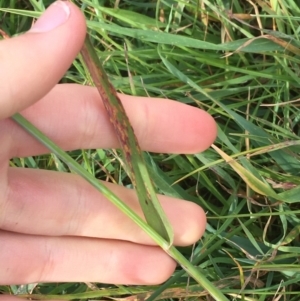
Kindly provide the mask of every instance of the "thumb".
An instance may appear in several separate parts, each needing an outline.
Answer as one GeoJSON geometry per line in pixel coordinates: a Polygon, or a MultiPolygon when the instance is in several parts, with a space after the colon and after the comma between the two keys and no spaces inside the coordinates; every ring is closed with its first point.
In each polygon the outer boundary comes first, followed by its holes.
{"type": "Polygon", "coordinates": [[[67,1],[55,1],[44,13],[27,33],[18,37],[6,40],[0,41],[0,88],[1,92],[0,105],[0,119],[8,117],[17,112],[22,110],[37,101],[50,91],[61,78],[69,67],[81,48],[85,38],[86,30],[85,20],[83,15],[79,9],[73,4],[67,1]]]}

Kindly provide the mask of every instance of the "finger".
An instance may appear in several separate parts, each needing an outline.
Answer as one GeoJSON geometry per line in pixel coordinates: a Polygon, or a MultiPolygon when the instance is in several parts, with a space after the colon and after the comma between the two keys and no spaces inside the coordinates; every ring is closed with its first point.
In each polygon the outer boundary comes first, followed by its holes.
{"type": "MultiPolygon", "coordinates": [[[[73,174],[69,174],[38,170],[10,168],[8,175],[8,191],[6,199],[2,199],[0,203],[0,229],[17,232],[40,235],[67,236],[73,235],[102,238],[126,240],[143,244],[155,244],[137,225],[79,176],[73,174]]],[[[159,199],[174,229],[175,236],[174,243],[181,246],[193,244],[201,237],[205,229],[206,219],[203,210],[196,204],[160,195],[159,199]]],[[[109,188],[141,216],[143,215],[134,191],[117,185],[106,183],[109,188]]]]}
{"type": "Polygon", "coordinates": [[[86,238],[82,238],[66,237],[62,238],[35,236],[31,236],[0,231],[1,248],[0,259],[1,270],[0,271],[0,284],[12,284],[42,282],[94,282],[124,284],[157,284],[166,280],[172,273],[176,265],[172,259],[158,247],[139,245],[122,241],[115,241],[86,238]]]}
{"type": "MultiPolygon", "coordinates": [[[[23,300],[23,299],[16,297],[17,296],[2,294],[4,295],[0,295],[0,301],[19,301],[23,300]]],[[[57,301],[55,300],[50,300],[53,301],[57,301]]]]}
{"type": "Polygon", "coordinates": [[[74,5],[66,1],[59,1],[52,5],[37,22],[35,27],[27,33],[18,37],[7,40],[1,41],[0,46],[0,87],[1,93],[0,104],[1,108],[0,115],[0,119],[7,117],[29,106],[38,100],[53,88],[54,85],[59,81],[74,59],[80,50],[84,40],[86,27],[84,17],[79,9],[74,5]],[[57,26],[51,30],[51,26],[57,26]]]}
{"type": "MultiPolygon", "coordinates": [[[[12,141],[10,136],[7,134],[3,133],[3,134],[0,141],[1,141],[0,154],[0,211],[4,208],[5,204],[4,200],[7,199],[9,192],[8,193],[9,188],[8,181],[9,154],[11,146],[12,141]]],[[[1,224],[1,212],[0,214],[0,226],[1,224]]],[[[1,225],[0,228],[1,230],[1,225]]]]}
{"type": "MultiPolygon", "coordinates": [[[[113,148],[118,146],[117,140],[100,98],[96,89],[77,85],[57,85],[46,97],[23,112],[24,116],[62,147],[67,150],[82,148],[113,148]]],[[[212,117],[204,111],[171,100],[139,97],[133,97],[121,95],[122,100],[136,133],[138,139],[143,149],[156,152],[189,153],[199,152],[209,147],[216,137],[216,125],[212,117]]],[[[9,133],[13,135],[12,156],[20,157],[38,154],[47,150],[10,120],[5,120],[0,123],[0,133],[9,133]]]]}
{"type": "MultiPolygon", "coordinates": [[[[0,301],[19,301],[24,300],[24,299],[17,297],[17,296],[5,294],[3,292],[3,295],[0,295],[0,301]]],[[[47,300],[50,301],[59,301],[61,300],[57,300],[51,299],[53,300],[47,300]]]]}

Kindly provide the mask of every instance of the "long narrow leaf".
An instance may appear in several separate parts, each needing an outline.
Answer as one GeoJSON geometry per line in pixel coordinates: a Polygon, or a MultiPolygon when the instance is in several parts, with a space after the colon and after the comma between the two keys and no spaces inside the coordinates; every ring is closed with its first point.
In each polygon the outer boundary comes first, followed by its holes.
{"type": "Polygon", "coordinates": [[[95,178],[65,152],[61,149],[52,141],[36,128],[20,114],[16,114],[11,118],[22,127],[30,134],[44,145],[70,167],[74,171],[85,179],[106,197],[123,212],[129,217],[151,237],[164,251],[181,265],[183,269],[201,285],[204,289],[208,291],[210,295],[219,301],[228,301],[228,299],[209,281],[202,274],[200,270],[192,265],[174,246],[170,246],[169,242],[162,237],[149,225],[112,192],[108,188],[95,178]]]}
{"type": "Polygon", "coordinates": [[[247,184],[248,186],[256,192],[262,195],[273,197],[273,198],[278,199],[278,197],[274,190],[269,186],[268,185],[257,178],[240,164],[234,159],[229,156],[215,145],[212,145],[212,148],[216,150],[219,154],[240,176],[247,184]]]}
{"type": "Polygon", "coordinates": [[[94,83],[97,88],[102,99],[110,120],[113,125],[121,146],[127,166],[129,175],[133,185],[137,192],[138,198],[146,220],[151,227],[172,245],[174,236],[172,228],[159,202],[151,180],[140,148],[133,129],[127,116],[123,106],[114,88],[110,83],[99,59],[90,41],[88,35],[81,52],[84,61],[90,73],[94,83]]]}
{"type": "Polygon", "coordinates": [[[39,130],[22,116],[23,115],[18,114],[14,114],[11,118],[45,146],[66,164],[68,165],[70,169],[82,177],[98,190],[124,213],[129,217],[136,223],[148,234],[152,237],[152,239],[164,249],[167,245],[162,241],[159,235],[150,227],[145,223],[143,219],[139,216],[126,204],[120,199],[103,184],[95,178],[63,150],[59,147],[51,140],[47,137],[39,130]]]}

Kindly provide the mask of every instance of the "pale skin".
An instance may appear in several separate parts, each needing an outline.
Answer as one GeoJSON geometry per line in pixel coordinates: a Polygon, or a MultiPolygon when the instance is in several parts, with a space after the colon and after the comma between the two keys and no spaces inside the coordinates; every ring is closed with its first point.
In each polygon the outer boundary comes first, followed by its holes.
{"type": "MultiPolygon", "coordinates": [[[[71,13],[66,21],[54,29],[43,32],[29,32],[18,37],[0,42],[0,187],[0,285],[21,284],[36,282],[97,282],[121,284],[157,284],[169,279],[176,265],[145,233],[92,187],[78,176],[74,175],[35,169],[10,168],[8,164],[10,158],[43,154],[48,151],[9,118],[13,113],[20,112],[65,150],[96,148],[118,148],[118,142],[97,91],[93,88],[72,84],[57,84],[81,49],[86,32],[85,20],[80,10],[70,3],[66,3],[71,13]]],[[[211,116],[204,111],[169,100],[120,95],[142,148],[152,152],[177,153],[194,153],[206,150],[216,137],[216,125],[211,116]]],[[[175,246],[191,245],[202,237],[206,223],[205,214],[201,208],[193,203],[164,196],[158,196],[172,224],[175,234],[175,246]]],[[[135,192],[114,184],[107,184],[116,194],[142,216],[135,192]]],[[[48,12],[49,23],[54,15],[48,12]]],[[[0,300],[12,299],[1,295],[0,300]]]]}

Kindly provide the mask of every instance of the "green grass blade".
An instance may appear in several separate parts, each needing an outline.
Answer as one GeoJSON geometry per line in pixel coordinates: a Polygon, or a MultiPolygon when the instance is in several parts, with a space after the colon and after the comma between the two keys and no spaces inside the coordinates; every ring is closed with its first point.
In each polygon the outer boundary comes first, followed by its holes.
{"type": "Polygon", "coordinates": [[[235,160],[233,159],[216,146],[212,145],[213,149],[215,149],[224,160],[234,169],[247,184],[252,189],[256,192],[262,194],[260,195],[264,195],[272,197],[276,199],[278,199],[277,195],[271,187],[257,178],[250,172],[235,160]]]}
{"type": "Polygon", "coordinates": [[[155,230],[133,211],[129,207],[104,185],[96,179],[87,171],[41,132],[41,131],[36,128],[20,114],[16,114],[11,118],[29,133],[44,145],[52,152],[63,161],[74,171],[85,179],[106,197],[124,213],[129,217],[149,235],[162,249],[181,265],[184,270],[192,277],[218,301],[228,301],[221,291],[215,287],[211,282],[206,279],[204,275],[183,256],[174,246],[170,246],[169,241],[160,236],[155,230]]]}
{"type": "Polygon", "coordinates": [[[138,198],[146,220],[151,227],[172,245],[174,236],[172,228],[158,200],[144,160],[142,152],[140,148],[133,129],[127,116],[123,106],[114,88],[110,83],[99,59],[88,37],[87,37],[81,52],[84,62],[88,68],[95,85],[97,88],[102,99],[110,120],[113,125],[121,146],[127,166],[128,172],[133,185],[137,192],[138,198]]]}
{"type": "Polygon", "coordinates": [[[69,168],[82,177],[92,185],[108,199],[119,209],[129,217],[145,231],[149,235],[153,238],[158,245],[166,247],[168,244],[139,216],[128,206],[112,192],[104,185],[94,177],[78,163],[64,151],[60,148],[52,141],[33,125],[28,121],[20,114],[15,114],[11,118],[45,146],[59,158],[69,166],[69,168]]]}

